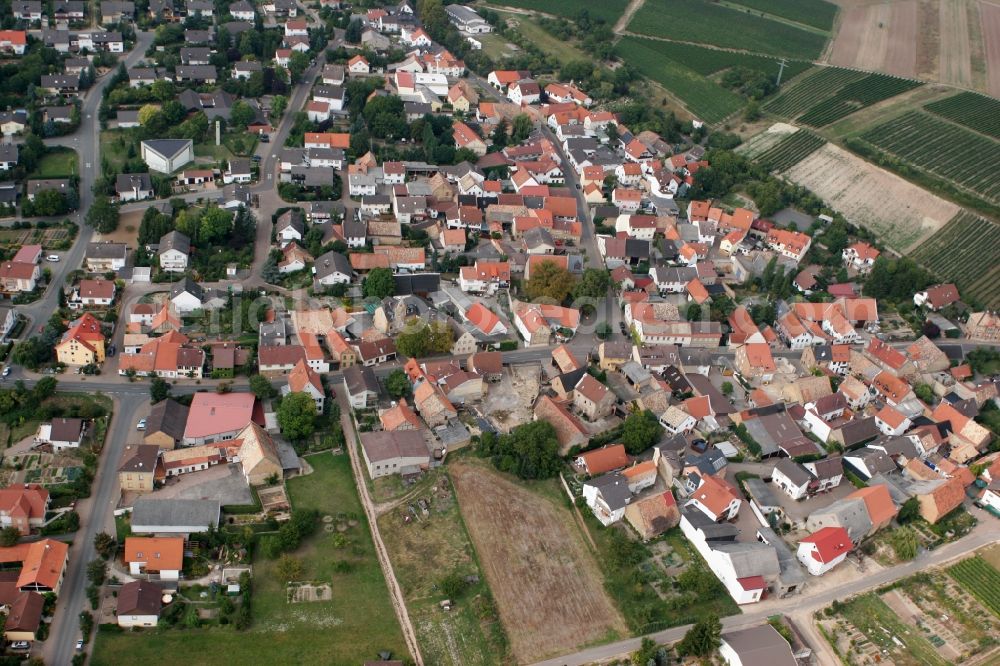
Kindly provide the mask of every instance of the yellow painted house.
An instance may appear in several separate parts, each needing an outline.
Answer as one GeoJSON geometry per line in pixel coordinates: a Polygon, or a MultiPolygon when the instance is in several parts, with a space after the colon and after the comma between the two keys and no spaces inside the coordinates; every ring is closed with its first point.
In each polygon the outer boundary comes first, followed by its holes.
{"type": "Polygon", "coordinates": [[[55,347],[57,361],[68,366],[82,366],[102,363],[105,359],[105,339],[100,322],[90,314],[86,313],[80,318],[73,322],[60,341],[55,347]]]}

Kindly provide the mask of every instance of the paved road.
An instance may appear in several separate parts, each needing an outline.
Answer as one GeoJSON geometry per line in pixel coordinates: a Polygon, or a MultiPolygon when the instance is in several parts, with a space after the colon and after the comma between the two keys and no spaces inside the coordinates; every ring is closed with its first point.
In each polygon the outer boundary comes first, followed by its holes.
{"type": "MultiPolygon", "coordinates": [[[[80,167],[79,196],[79,210],[71,217],[81,228],[72,249],[63,254],[61,262],[46,264],[52,273],[50,285],[45,295],[38,301],[29,305],[18,306],[18,312],[30,318],[32,325],[46,323],[58,307],[57,289],[62,288],[66,275],[82,265],[87,245],[94,235],[94,230],[82,223],[94,199],[92,190],[96,175],[100,168],[99,146],[100,126],[98,114],[104,91],[111,79],[110,73],[100,78],[90,89],[84,98],[81,110],[81,123],[77,132],[67,137],[61,137],[62,145],[73,147],[78,153],[80,167]]],[[[126,67],[130,67],[143,57],[146,50],[152,43],[154,36],[152,32],[138,32],[135,47],[124,60],[126,67]]]]}
{"type": "Polygon", "coordinates": [[[43,651],[45,663],[63,666],[70,663],[75,652],[75,641],[81,637],[79,626],[79,612],[90,609],[86,594],[86,564],[96,557],[93,541],[95,533],[113,529],[113,512],[118,500],[118,486],[116,470],[135,422],[137,411],[148,403],[148,395],[132,394],[114,396],[115,410],[107,435],[105,448],[101,455],[97,477],[92,488],[92,496],[78,504],[82,524],[74,539],[74,544],[70,551],[70,560],[59,596],[55,614],[43,651]]]}
{"type": "MultiPolygon", "coordinates": [[[[810,595],[807,587],[805,594],[786,598],[769,600],[746,608],[746,613],[722,619],[723,631],[741,629],[759,625],[772,615],[794,613],[801,619],[811,618],[812,613],[838,600],[868,591],[963,556],[977,549],[1000,540],[1000,524],[994,519],[984,516],[973,532],[959,540],[931,552],[924,552],[911,562],[879,571],[837,588],[810,595]]],[[[623,657],[639,648],[643,636],[591,648],[572,654],[540,662],[534,666],[576,666],[623,657]]],[[[686,625],[651,634],[647,636],[661,645],[681,640],[691,625],[686,625]]]]}

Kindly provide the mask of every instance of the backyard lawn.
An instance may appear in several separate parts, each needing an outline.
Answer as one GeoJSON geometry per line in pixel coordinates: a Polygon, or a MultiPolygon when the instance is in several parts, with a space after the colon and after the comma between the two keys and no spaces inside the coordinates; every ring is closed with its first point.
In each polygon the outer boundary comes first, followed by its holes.
{"type": "Polygon", "coordinates": [[[29,178],[67,178],[79,174],[78,158],[76,152],[69,148],[48,148],[34,172],[30,174],[29,178]]]}
{"type": "Polygon", "coordinates": [[[100,632],[96,640],[92,665],[146,664],[161,661],[165,654],[183,654],[187,664],[335,664],[354,665],[379,658],[379,652],[390,651],[394,658],[404,658],[407,654],[355,489],[348,457],[326,453],[307,458],[315,472],[287,482],[293,508],[317,509],[322,516],[331,516],[334,520],[321,524],[318,533],[292,554],[303,564],[304,578],[314,583],[329,583],[332,588],[332,601],[288,604],[285,585],[275,579],[275,563],[258,557],[254,563],[252,627],[243,633],[226,626],[195,629],[160,629],[139,633],[100,632]],[[339,525],[349,525],[344,532],[337,531],[339,525]]]}

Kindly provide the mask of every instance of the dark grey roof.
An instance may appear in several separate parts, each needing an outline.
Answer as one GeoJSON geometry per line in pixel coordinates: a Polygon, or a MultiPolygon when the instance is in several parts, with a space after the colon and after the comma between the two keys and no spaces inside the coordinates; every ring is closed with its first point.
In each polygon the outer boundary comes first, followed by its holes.
{"type": "Polygon", "coordinates": [[[126,257],[128,248],[124,243],[104,242],[93,242],[88,244],[86,254],[87,259],[123,259],[126,257]]]}
{"type": "Polygon", "coordinates": [[[428,294],[440,290],[440,274],[436,273],[421,273],[417,274],[394,275],[395,294],[403,296],[415,294],[428,294]]]}
{"type": "Polygon", "coordinates": [[[162,254],[167,251],[172,250],[176,250],[184,254],[188,254],[190,250],[190,238],[184,234],[176,230],[172,230],[161,237],[158,247],[158,254],[162,254]]]}
{"type": "Polygon", "coordinates": [[[152,182],[149,173],[139,173],[137,174],[118,174],[116,181],[116,190],[119,194],[136,189],[140,191],[148,191],[152,190],[152,182]]]}
{"type": "Polygon", "coordinates": [[[835,456],[819,460],[806,463],[805,467],[812,473],[815,478],[820,480],[833,478],[843,474],[843,459],[839,456],[835,456]]]}
{"type": "Polygon", "coordinates": [[[918,457],[918,452],[916,446],[909,438],[900,436],[883,436],[868,444],[870,448],[883,448],[888,456],[895,456],[902,455],[908,459],[912,459],[918,457]]]}
{"type": "Polygon", "coordinates": [[[193,143],[191,139],[155,139],[142,142],[146,147],[156,152],[166,158],[171,159],[175,157],[193,143]]]}
{"type": "Polygon", "coordinates": [[[188,79],[197,81],[202,80],[204,81],[217,79],[217,71],[214,65],[180,65],[175,68],[175,73],[178,80],[184,80],[188,79]]]}
{"type": "Polygon", "coordinates": [[[218,527],[221,503],[217,500],[187,499],[162,499],[140,498],[133,503],[132,518],[132,531],[139,533],[154,531],[158,528],[182,528],[191,527],[205,531],[209,526],[218,527]]]}
{"type": "Polygon", "coordinates": [[[19,153],[17,144],[0,144],[0,162],[17,162],[19,153]]]}
{"type": "Polygon", "coordinates": [[[148,472],[152,473],[155,469],[159,454],[159,447],[155,445],[139,445],[132,451],[130,456],[123,462],[119,469],[120,472],[148,472]]]}
{"type": "MultiPolygon", "coordinates": [[[[895,462],[884,452],[880,450],[867,447],[865,447],[849,453],[845,457],[845,461],[853,467],[855,466],[851,460],[856,460],[863,464],[873,475],[880,472],[884,473],[894,471],[897,469],[895,462]]],[[[857,470],[862,477],[871,478],[860,470],[857,470]]]]}
{"type": "Polygon", "coordinates": [[[201,301],[204,299],[205,289],[188,277],[184,277],[183,279],[173,284],[170,293],[170,298],[172,299],[185,292],[190,293],[201,301]]]}
{"type": "Polygon", "coordinates": [[[685,466],[695,466],[702,474],[709,475],[715,475],[727,466],[728,461],[720,449],[713,446],[700,454],[687,456],[685,459],[685,466]]]}
{"type": "Polygon", "coordinates": [[[317,258],[314,265],[315,275],[316,279],[321,279],[335,273],[340,273],[350,277],[354,274],[349,261],[344,255],[333,251],[330,251],[317,258]]]}
{"type": "Polygon", "coordinates": [[[787,477],[791,482],[797,486],[803,486],[808,484],[811,479],[810,475],[801,465],[790,459],[786,458],[781,458],[775,466],[775,470],[779,471],[787,477]]]}
{"type": "Polygon", "coordinates": [[[848,448],[874,438],[880,434],[873,415],[868,417],[852,419],[843,425],[840,430],[844,446],[848,448]]]}
{"type": "Polygon", "coordinates": [[[608,508],[613,511],[623,509],[629,502],[631,498],[631,493],[628,487],[627,479],[621,473],[609,473],[585,482],[585,485],[596,487],[608,508]]]}
{"type": "Polygon", "coordinates": [[[793,666],[797,664],[789,644],[771,624],[763,624],[752,628],[728,632],[722,635],[722,639],[739,657],[739,663],[743,666],[793,666]]]}
{"type": "MultiPolygon", "coordinates": [[[[739,532],[738,528],[734,525],[730,523],[716,523],[698,509],[691,506],[685,506],[681,508],[681,515],[694,527],[702,531],[708,541],[722,542],[734,540],[739,532]]],[[[711,547],[716,547],[720,543],[713,543],[711,547]]]]}
{"type": "Polygon", "coordinates": [[[344,369],[343,374],[344,382],[350,395],[358,395],[365,391],[371,391],[377,395],[379,391],[379,384],[373,370],[369,367],[355,365],[344,369]]]}
{"type": "Polygon", "coordinates": [[[190,408],[169,398],[154,405],[147,420],[146,435],[161,432],[178,441],[182,440],[190,408]]]}
{"type": "Polygon", "coordinates": [[[780,509],[781,503],[772,489],[772,487],[759,478],[746,478],[743,483],[749,496],[756,501],[757,505],[764,511],[768,508],[775,507],[780,509]]]}

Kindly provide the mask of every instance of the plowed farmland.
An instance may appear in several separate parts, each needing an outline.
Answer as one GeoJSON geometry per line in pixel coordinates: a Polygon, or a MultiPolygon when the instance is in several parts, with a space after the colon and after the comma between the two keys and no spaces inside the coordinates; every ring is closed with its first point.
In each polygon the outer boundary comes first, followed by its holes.
{"type": "Polygon", "coordinates": [[[625,622],[604,589],[602,576],[575,523],[571,511],[547,496],[528,489],[481,465],[460,462],[451,466],[451,476],[457,492],[462,515],[474,544],[510,640],[512,650],[518,663],[529,663],[600,640],[613,633],[623,635],[628,631],[625,622]]]}

